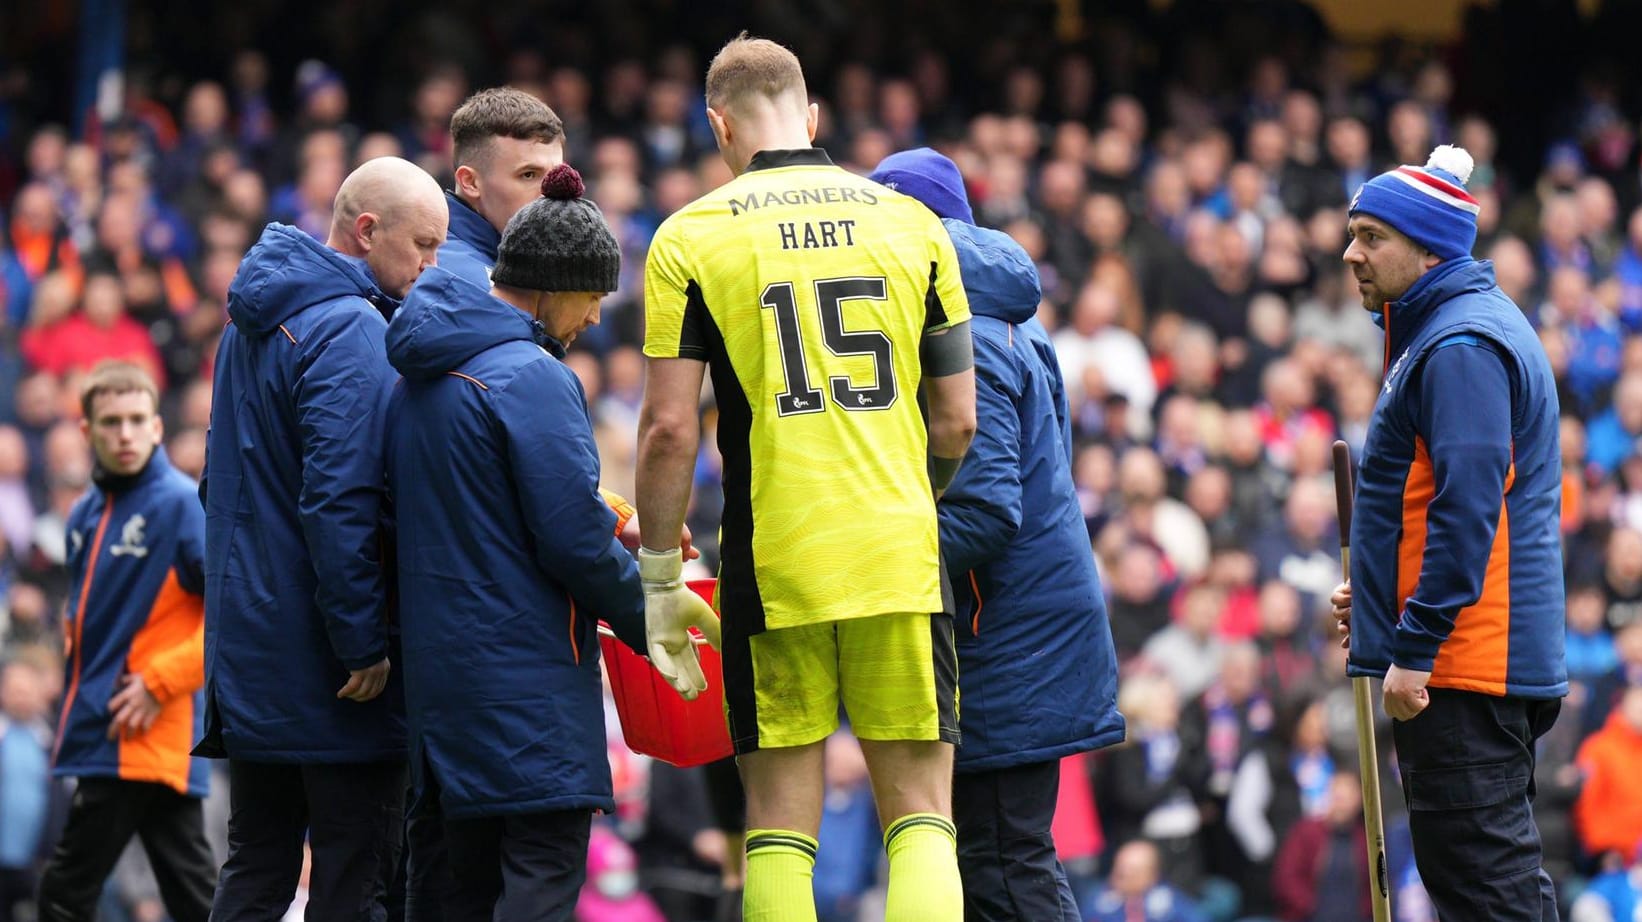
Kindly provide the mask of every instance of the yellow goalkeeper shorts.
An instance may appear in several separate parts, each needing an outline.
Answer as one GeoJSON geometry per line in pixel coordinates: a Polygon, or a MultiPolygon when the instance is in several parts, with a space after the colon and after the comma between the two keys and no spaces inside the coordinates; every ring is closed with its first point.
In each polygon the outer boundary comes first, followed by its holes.
{"type": "Polygon", "coordinates": [[[840,705],[847,714],[853,733],[860,739],[958,742],[957,664],[951,616],[938,614],[890,614],[768,630],[751,636],[725,629],[723,658],[726,711],[735,752],[743,754],[761,749],[802,746],[823,740],[838,728],[840,705]]]}

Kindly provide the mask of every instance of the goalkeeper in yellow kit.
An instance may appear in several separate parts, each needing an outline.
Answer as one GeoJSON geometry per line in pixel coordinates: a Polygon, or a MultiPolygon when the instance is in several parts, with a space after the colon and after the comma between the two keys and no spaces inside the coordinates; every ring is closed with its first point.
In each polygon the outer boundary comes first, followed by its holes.
{"type": "MultiPolygon", "coordinates": [[[[704,374],[712,370],[725,494],[719,589],[727,712],[747,796],[745,919],[763,922],[814,921],[811,881],[822,800],[822,740],[837,728],[841,703],[868,759],[890,862],[888,922],[961,919],[962,901],[951,818],[952,751],[958,740],[951,604],[939,563],[935,499],[954,474],[975,429],[974,378],[968,307],[951,241],[936,216],[916,201],[839,169],[812,143],[817,123],[797,59],[780,44],[742,36],[716,55],[705,80],[708,116],[725,161],[738,178],[669,217],[651,244],[646,273],[647,383],[639,436],[638,495],[649,535],[677,534],[686,510],[699,437],[697,406],[704,374]]],[[[706,687],[684,628],[713,616],[680,582],[681,552],[647,540],[640,552],[651,660],[688,697],[706,687]]]]}

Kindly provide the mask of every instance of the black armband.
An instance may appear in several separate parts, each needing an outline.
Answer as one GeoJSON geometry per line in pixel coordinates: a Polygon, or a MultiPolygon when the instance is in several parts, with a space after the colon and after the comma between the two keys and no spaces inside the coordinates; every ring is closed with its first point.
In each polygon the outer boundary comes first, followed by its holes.
{"type": "Polygon", "coordinates": [[[931,455],[929,459],[929,470],[932,488],[937,492],[944,491],[950,484],[954,478],[962,462],[961,458],[954,459],[931,455]]]}
{"type": "Polygon", "coordinates": [[[924,332],[920,347],[920,358],[924,377],[943,377],[968,371],[974,367],[973,346],[970,329],[970,321],[966,319],[943,329],[924,332]]]}

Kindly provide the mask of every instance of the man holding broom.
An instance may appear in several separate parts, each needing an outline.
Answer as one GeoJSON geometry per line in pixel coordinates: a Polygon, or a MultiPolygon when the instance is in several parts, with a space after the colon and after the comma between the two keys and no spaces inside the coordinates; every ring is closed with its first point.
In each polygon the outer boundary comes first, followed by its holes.
{"type": "Polygon", "coordinates": [[[1349,674],[1384,677],[1383,704],[1391,718],[1417,865],[1441,919],[1556,920],[1554,885],[1541,867],[1540,837],[1532,819],[1534,741],[1552,727],[1567,687],[1563,650],[1564,595],[1559,535],[1560,487],[1557,396],[1549,362],[1521,310],[1497,287],[1491,264],[1472,259],[1478,205],[1465,189],[1473,159],[1462,149],[1442,146],[1423,167],[1401,166],[1368,181],[1351,202],[1344,259],[1353,269],[1365,309],[1374,312],[1387,337],[1385,379],[1362,452],[1351,533],[1352,572],[1332,598],[1335,616],[1350,643],[1349,674]]]}

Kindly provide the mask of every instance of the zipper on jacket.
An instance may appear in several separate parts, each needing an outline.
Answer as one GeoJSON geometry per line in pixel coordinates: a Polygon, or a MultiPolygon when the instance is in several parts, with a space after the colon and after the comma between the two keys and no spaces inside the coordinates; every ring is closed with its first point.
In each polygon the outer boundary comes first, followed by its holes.
{"type": "Polygon", "coordinates": [[[68,689],[65,695],[56,741],[53,749],[52,762],[55,766],[65,736],[67,724],[79,687],[83,658],[83,621],[102,541],[115,503],[113,496],[109,496],[97,527],[88,558],[83,585],[73,623],[72,648],[73,669],[68,689]]]}
{"type": "Polygon", "coordinates": [[[972,619],[972,635],[978,637],[979,629],[979,620],[983,605],[983,600],[979,591],[977,579],[973,570],[968,573],[972,589],[973,597],[975,601],[975,609],[972,619]]]}
{"type": "Polygon", "coordinates": [[[1385,336],[1384,356],[1382,370],[1382,384],[1385,377],[1389,372],[1390,365],[1392,342],[1391,313],[1391,302],[1384,302],[1382,310],[1384,318],[1385,336]]]}

